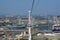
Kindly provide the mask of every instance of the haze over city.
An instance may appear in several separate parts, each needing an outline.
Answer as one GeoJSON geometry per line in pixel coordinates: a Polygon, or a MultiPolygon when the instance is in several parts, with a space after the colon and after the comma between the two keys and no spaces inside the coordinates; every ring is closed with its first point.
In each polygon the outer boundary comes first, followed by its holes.
{"type": "Polygon", "coordinates": [[[0,40],[60,40],[60,0],[0,0],[0,40]]]}
{"type": "MultiPolygon", "coordinates": [[[[28,14],[28,10],[30,10],[32,2],[32,0],[0,0],[0,15],[27,15],[28,14]]],[[[60,0],[35,0],[35,2],[32,15],[60,15],[60,0]]]]}

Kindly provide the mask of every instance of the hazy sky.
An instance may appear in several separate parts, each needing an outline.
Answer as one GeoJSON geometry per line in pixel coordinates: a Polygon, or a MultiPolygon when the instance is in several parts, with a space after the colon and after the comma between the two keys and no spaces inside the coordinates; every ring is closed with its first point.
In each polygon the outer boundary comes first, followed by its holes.
{"type": "MultiPolygon", "coordinates": [[[[31,8],[32,0],[0,0],[0,15],[28,15],[28,10],[31,8]]],[[[34,8],[33,11],[32,15],[60,15],[60,0],[35,0],[34,8]]]]}

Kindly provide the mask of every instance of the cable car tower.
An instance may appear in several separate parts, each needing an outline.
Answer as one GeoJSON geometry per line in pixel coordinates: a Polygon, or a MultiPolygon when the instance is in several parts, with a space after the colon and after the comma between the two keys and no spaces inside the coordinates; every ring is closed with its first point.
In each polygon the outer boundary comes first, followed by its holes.
{"type": "Polygon", "coordinates": [[[32,40],[32,35],[31,31],[32,27],[31,22],[31,11],[29,9],[28,13],[29,12],[28,24],[28,31],[29,35],[27,36],[29,36],[28,40],[32,40]]]}
{"type": "Polygon", "coordinates": [[[33,0],[31,9],[27,12],[29,12],[28,23],[28,33],[29,33],[28,37],[29,35],[28,40],[32,40],[32,27],[31,23],[32,25],[31,20],[31,15],[34,5],[34,0],[33,0]]]}

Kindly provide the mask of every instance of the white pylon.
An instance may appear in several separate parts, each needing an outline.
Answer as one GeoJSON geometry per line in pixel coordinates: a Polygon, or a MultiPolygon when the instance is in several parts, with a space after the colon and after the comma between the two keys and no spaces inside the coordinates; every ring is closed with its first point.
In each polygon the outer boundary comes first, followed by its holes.
{"type": "Polygon", "coordinates": [[[31,14],[30,16],[31,12],[29,9],[29,18],[28,27],[29,25],[28,30],[29,36],[28,40],[32,40],[31,33],[31,14]]]}
{"type": "Polygon", "coordinates": [[[29,9],[29,20],[28,24],[32,25],[31,24],[31,11],[29,9]]]}

